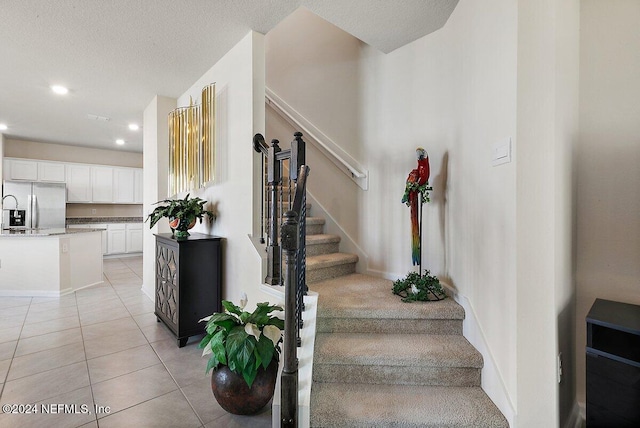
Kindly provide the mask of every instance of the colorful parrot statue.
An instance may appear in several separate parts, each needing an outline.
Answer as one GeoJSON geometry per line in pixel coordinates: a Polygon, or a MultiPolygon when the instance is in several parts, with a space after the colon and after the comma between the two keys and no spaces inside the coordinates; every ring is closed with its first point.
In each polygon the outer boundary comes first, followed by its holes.
{"type": "Polygon", "coordinates": [[[424,202],[424,200],[419,200],[427,190],[426,188],[430,174],[429,159],[425,149],[418,147],[416,151],[418,166],[410,172],[406,181],[405,192],[401,201],[410,207],[412,234],[412,257],[413,265],[420,265],[420,233],[418,219],[418,204],[424,202]]]}

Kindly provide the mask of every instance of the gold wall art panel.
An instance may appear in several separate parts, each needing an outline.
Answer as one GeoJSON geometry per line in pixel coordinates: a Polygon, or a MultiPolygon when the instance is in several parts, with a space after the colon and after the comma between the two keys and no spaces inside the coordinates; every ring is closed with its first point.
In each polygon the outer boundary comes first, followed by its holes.
{"type": "Polygon", "coordinates": [[[204,187],[207,183],[214,182],[215,176],[215,83],[204,87],[201,94],[201,105],[194,105],[191,99],[189,107],[179,107],[168,114],[169,148],[169,194],[173,195],[194,189],[204,187]]]}

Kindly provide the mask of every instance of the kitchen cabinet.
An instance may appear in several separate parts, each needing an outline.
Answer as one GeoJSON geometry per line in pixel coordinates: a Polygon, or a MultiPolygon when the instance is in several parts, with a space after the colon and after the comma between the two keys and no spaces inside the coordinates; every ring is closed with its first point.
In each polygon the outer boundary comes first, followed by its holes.
{"type": "Polygon", "coordinates": [[[158,321],[164,322],[176,337],[178,346],[183,348],[190,336],[204,333],[205,324],[198,321],[214,312],[221,312],[222,257],[221,238],[215,236],[193,233],[185,240],[178,241],[169,234],[156,234],[156,246],[155,311],[158,321]]]}
{"type": "Polygon", "coordinates": [[[107,224],[107,254],[117,254],[126,253],[126,226],[123,222],[119,224],[107,224]]]}
{"type": "Polygon", "coordinates": [[[43,182],[50,182],[65,183],[66,179],[65,174],[65,163],[47,162],[37,162],[38,174],[38,181],[43,182]]]}
{"type": "Polygon", "coordinates": [[[143,170],[137,167],[134,171],[134,203],[139,204],[143,204],[143,170]]]}
{"type": "Polygon", "coordinates": [[[3,175],[5,180],[21,180],[39,182],[54,182],[65,183],[65,164],[60,162],[52,162],[23,159],[4,159],[4,170],[3,175]]]}
{"type": "Polygon", "coordinates": [[[126,225],[126,252],[130,253],[143,252],[143,227],[142,223],[130,223],[126,225]]]}
{"type": "Polygon", "coordinates": [[[70,164],[66,166],[66,170],[67,202],[76,203],[84,203],[91,202],[92,198],[91,173],[91,167],[88,165],[70,164]]]}
{"type": "Polygon", "coordinates": [[[105,166],[91,166],[91,173],[92,202],[107,203],[112,203],[114,194],[113,193],[114,168],[105,166]]]}
{"type": "Polygon", "coordinates": [[[143,168],[119,167],[104,165],[85,164],[13,158],[5,158],[3,162],[3,180],[67,183],[67,203],[92,203],[143,204],[143,168]]]}
{"type": "Polygon", "coordinates": [[[134,203],[134,190],[135,184],[134,175],[134,170],[129,168],[113,168],[113,203],[134,203]]]}
{"type": "Polygon", "coordinates": [[[15,159],[10,159],[5,162],[4,167],[6,171],[5,175],[5,179],[12,180],[17,180],[38,181],[38,162],[36,161],[15,159]]]}

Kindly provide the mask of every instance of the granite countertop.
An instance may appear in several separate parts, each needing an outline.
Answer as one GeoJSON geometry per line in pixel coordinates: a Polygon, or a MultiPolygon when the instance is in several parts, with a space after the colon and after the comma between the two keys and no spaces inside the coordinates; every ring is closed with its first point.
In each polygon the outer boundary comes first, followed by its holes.
{"type": "Polygon", "coordinates": [[[70,217],[66,219],[66,225],[77,224],[92,224],[115,223],[143,223],[143,217],[70,217]]]}
{"type": "Polygon", "coordinates": [[[42,237],[51,236],[72,234],[92,232],[101,232],[103,229],[79,228],[70,229],[68,228],[51,228],[49,229],[5,229],[0,231],[0,237],[42,237]]]}

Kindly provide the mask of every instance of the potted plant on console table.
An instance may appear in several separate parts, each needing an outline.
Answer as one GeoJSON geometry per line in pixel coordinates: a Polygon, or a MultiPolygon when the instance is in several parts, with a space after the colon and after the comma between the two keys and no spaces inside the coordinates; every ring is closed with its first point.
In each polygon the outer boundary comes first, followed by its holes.
{"type": "Polygon", "coordinates": [[[251,313],[243,310],[248,300],[244,294],[240,307],[228,301],[222,301],[225,312],[214,314],[201,320],[206,322],[206,335],[198,346],[204,349],[202,356],[210,355],[206,373],[212,369],[211,385],[214,396],[222,408],[231,413],[247,415],[256,413],[266,405],[273,396],[278,370],[278,365],[284,320],[270,315],[273,311],[282,311],[282,307],[270,305],[266,302],[257,304],[257,308],[251,313]]]}
{"type": "Polygon", "coordinates": [[[169,224],[177,240],[185,240],[189,235],[188,229],[194,226],[197,218],[202,223],[203,218],[206,214],[210,221],[215,220],[216,216],[212,211],[203,209],[207,201],[197,197],[189,199],[190,194],[187,194],[184,199],[167,199],[154,203],[157,204],[165,203],[160,205],[154,209],[147,219],[150,220],[150,229],[161,219],[165,217],[169,219],[169,224]]]}

